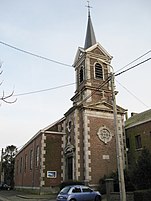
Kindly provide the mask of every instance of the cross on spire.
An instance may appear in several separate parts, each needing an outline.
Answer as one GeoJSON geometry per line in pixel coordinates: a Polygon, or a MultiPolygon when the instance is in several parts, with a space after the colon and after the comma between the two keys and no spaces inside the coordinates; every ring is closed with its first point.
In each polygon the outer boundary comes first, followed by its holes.
{"type": "Polygon", "coordinates": [[[87,1],[88,5],[86,6],[88,9],[88,21],[86,35],[84,49],[86,49],[90,47],[95,44],[96,44],[96,40],[95,35],[92,24],[91,19],[90,12],[90,8],[92,8],[89,3],[89,0],[87,1]]]}
{"type": "Polygon", "coordinates": [[[86,7],[88,8],[88,16],[90,16],[90,10],[92,7],[90,5],[90,1],[87,1],[87,5],[88,4],[86,7]]]}

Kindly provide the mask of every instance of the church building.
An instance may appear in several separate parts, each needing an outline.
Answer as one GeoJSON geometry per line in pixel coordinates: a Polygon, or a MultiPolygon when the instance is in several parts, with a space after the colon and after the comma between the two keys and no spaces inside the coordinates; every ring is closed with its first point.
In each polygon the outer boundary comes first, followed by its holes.
{"type": "MultiPolygon", "coordinates": [[[[113,107],[112,92],[110,80],[111,64],[112,57],[96,40],[95,33],[92,24],[90,13],[90,10],[88,13],[88,21],[84,47],[79,47],[76,54],[73,65],[76,77],[76,90],[71,100],[73,103],[72,107],[63,115],[63,118],[36,133],[23,147],[16,156],[15,161],[15,188],[33,189],[41,193],[45,191],[55,191],[61,182],[66,181],[81,181],[93,187],[98,186],[100,180],[104,175],[108,175],[117,171],[117,165],[116,142],[114,118],[113,107]]],[[[123,161],[124,165],[126,160],[125,153],[125,146],[124,123],[125,110],[117,105],[117,118],[118,134],[120,138],[120,144],[122,152],[123,161]]]]}

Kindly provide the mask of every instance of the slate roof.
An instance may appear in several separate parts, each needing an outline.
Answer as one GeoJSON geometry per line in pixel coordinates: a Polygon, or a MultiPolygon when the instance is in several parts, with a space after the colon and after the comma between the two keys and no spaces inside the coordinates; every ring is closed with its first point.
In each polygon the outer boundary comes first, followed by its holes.
{"type": "Polygon", "coordinates": [[[84,49],[86,49],[94,45],[95,43],[96,45],[96,40],[94,31],[91,19],[90,14],[89,12],[88,19],[87,30],[86,35],[84,49]]]}
{"type": "Polygon", "coordinates": [[[136,114],[128,119],[128,120],[125,121],[125,128],[127,129],[131,127],[133,127],[140,124],[150,121],[151,121],[151,109],[148,110],[141,113],[136,114]]]}

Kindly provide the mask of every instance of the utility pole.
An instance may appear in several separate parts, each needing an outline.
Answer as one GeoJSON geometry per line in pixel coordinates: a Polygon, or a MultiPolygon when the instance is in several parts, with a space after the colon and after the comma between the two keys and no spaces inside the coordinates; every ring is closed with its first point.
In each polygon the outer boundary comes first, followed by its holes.
{"type": "Polygon", "coordinates": [[[115,131],[116,143],[117,162],[118,170],[119,185],[120,195],[120,201],[126,201],[125,182],[124,179],[124,170],[123,166],[122,153],[120,143],[120,138],[118,133],[117,112],[116,104],[115,89],[115,82],[114,84],[115,77],[114,73],[111,73],[111,82],[112,94],[113,104],[114,120],[115,131]]]}

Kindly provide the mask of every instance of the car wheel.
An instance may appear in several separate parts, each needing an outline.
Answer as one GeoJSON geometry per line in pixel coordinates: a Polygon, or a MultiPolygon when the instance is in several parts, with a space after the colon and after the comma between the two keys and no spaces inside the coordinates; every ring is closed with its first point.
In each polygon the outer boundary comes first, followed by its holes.
{"type": "Polygon", "coordinates": [[[96,196],[95,199],[95,201],[101,201],[101,197],[100,196],[96,196]]]}

